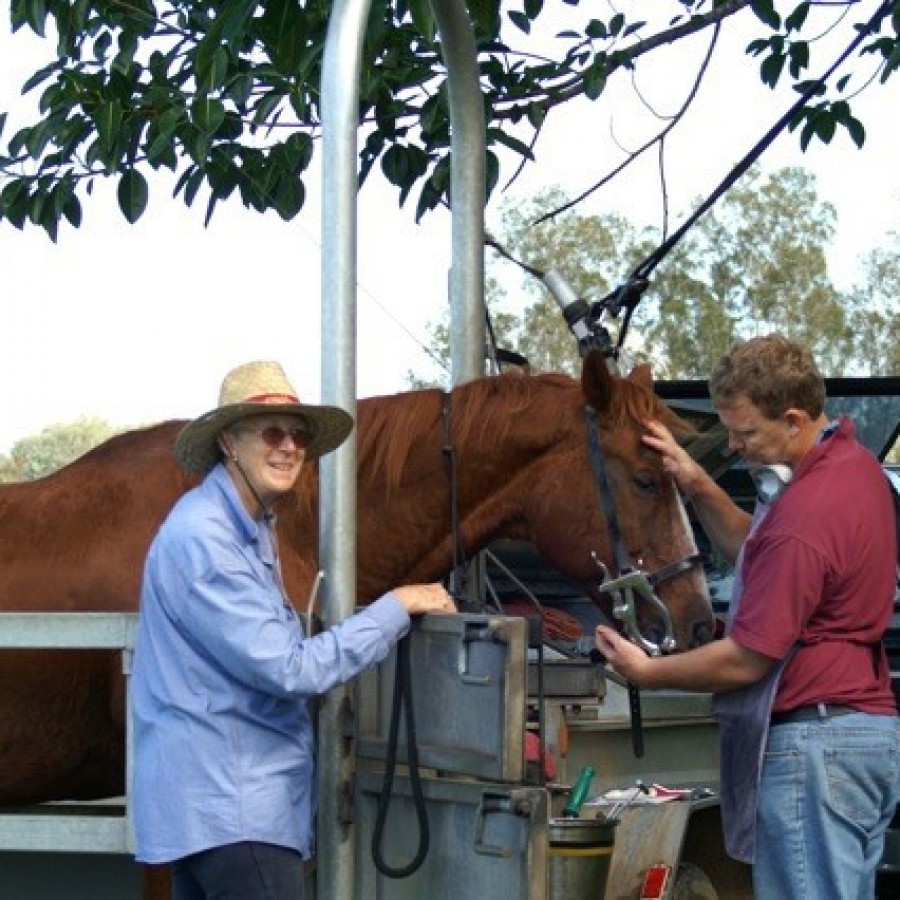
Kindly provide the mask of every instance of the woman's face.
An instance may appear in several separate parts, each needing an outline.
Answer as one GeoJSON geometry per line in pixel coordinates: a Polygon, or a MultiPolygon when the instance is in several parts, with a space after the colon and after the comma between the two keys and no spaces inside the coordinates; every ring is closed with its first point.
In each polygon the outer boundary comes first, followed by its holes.
{"type": "MultiPolygon", "coordinates": [[[[282,414],[254,416],[239,422],[229,430],[226,436],[226,465],[238,465],[262,502],[266,508],[279,496],[293,489],[305,460],[306,449],[311,436],[306,421],[301,417],[282,414]]],[[[261,514],[256,498],[238,474],[235,480],[245,504],[254,516],[261,514]]]]}

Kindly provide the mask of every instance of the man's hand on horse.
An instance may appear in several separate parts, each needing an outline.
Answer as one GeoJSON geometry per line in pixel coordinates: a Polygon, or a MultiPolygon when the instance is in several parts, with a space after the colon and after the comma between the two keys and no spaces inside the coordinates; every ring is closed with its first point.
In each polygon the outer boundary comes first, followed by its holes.
{"type": "Polygon", "coordinates": [[[661,455],[665,470],[673,477],[686,498],[693,496],[707,477],[705,471],[676,439],[668,428],[658,421],[649,420],[644,423],[648,433],[642,436],[643,443],[655,450],[661,455]]]}

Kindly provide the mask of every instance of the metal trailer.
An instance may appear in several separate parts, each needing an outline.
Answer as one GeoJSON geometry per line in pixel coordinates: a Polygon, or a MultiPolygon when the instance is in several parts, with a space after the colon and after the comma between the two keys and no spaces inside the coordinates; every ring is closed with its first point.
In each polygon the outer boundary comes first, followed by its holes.
{"type": "MultiPolygon", "coordinates": [[[[513,900],[566,900],[574,894],[556,890],[554,866],[560,865],[550,836],[578,773],[587,764],[596,770],[592,794],[635,786],[635,781],[698,790],[688,799],[628,806],[620,815],[609,859],[606,885],[583,885],[585,899],[634,900],[638,898],[752,898],[749,868],[729,859],[723,849],[717,797],[718,741],[708,695],[669,691],[644,694],[645,756],[634,756],[628,691],[585,660],[544,663],[542,696],[537,696],[538,664],[527,655],[525,618],[466,614],[455,617],[430,617],[416,623],[412,632],[413,702],[421,777],[430,830],[430,848],[420,869],[405,879],[392,879],[373,863],[372,842],[390,754],[388,739],[397,654],[360,680],[355,803],[357,842],[354,896],[412,900],[425,896],[473,898],[487,896],[513,900]],[[535,767],[524,765],[525,732],[540,722],[559,771],[554,783],[546,784],[535,767]]],[[[421,836],[410,781],[405,728],[396,746],[397,771],[381,842],[385,862],[399,869],[413,857],[421,836]]],[[[585,821],[603,811],[590,803],[583,810],[585,821]]]]}
{"type": "MultiPolygon", "coordinates": [[[[78,900],[130,900],[141,896],[141,873],[133,858],[134,844],[128,796],[97,803],[49,803],[25,808],[0,810],[0,897],[16,900],[78,900]]],[[[0,652],[26,648],[49,649],[104,649],[121,652],[123,674],[128,677],[137,625],[137,615],[122,613],[4,613],[0,615],[0,652]]],[[[129,727],[126,739],[127,783],[131,783],[131,733],[129,727]]],[[[128,717],[130,723],[130,692],[127,692],[128,717]]]]}
{"type": "MultiPolygon", "coordinates": [[[[352,870],[353,897],[419,898],[426,889],[435,897],[546,898],[552,863],[547,828],[562,806],[565,787],[587,762],[598,770],[595,790],[632,784],[636,778],[670,784],[707,784],[716,780],[715,732],[708,714],[708,698],[701,695],[658,695],[645,702],[648,756],[637,761],[631,752],[628,701],[623,688],[601,677],[593,667],[568,663],[546,672],[544,732],[555,736],[548,749],[559,762],[558,786],[527,780],[523,746],[528,721],[536,719],[535,668],[527,662],[527,620],[513,617],[463,615],[456,617],[426,617],[415,624],[411,657],[416,685],[413,698],[431,837],[430,848],[420,872],[400,882],[385,878],[375,869],[370,849],[384,778],[396,654],[360,680],[352,816],[357,834],[352,870]]],[[[141,873],[134,860],[129,796],[104,802],[44,804],[0,813],[0,896],[47,900],[80,898],[127,900],[141,896],[141,873]]],[[[737,879],[723,859],[714,804],[678,802],[664,807],[636,807],[624,813],[611,858],[608,897],[636,897],[647,867],[663,864],[674,870],[687,858],[707,872],[721,897],[749,896],[722,889],[737,879]]],[[[137,615],[90,613],[28,614],[0,614],[0,651],[27,648],[108,649],[122,653],[123,674],[128,677],[137,624],[137,615]]],[[[405,731],[401,731],[398,765],[383,841],[385,857],[392,862],[405,861],[418,840],[405,745],[405,731]]],[[[128,774],[131,770],[131,728],[126,737],[128,774]]]]}

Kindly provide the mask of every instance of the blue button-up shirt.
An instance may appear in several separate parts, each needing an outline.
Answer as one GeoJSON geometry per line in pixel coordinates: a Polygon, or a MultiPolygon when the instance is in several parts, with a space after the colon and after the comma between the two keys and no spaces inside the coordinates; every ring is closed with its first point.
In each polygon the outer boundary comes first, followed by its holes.
{"type": "Polygon", "coordinates": [[[138,860],[150,863],[167,862],[210,848],[248,839],[293,848],[309,858],[314,843],[314,735],[307,699],[350,679],[383,659],[410,625],[404,606],[389,594],[325,632],[308,638],[295,612],[284,601],[279,587],[275,552],[267,525],[250,518],[225,467],[220,465],[176,504],[153,541],[145,565],[138,636],[133,668],[134,750],[133,808],[138,860]]]}

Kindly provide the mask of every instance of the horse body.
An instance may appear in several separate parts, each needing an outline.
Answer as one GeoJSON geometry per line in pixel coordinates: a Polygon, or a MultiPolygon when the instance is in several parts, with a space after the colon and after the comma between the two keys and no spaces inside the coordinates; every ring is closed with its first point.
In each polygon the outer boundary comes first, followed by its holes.
{"type": "MultiPolygon", "coordinates": [[[[677,425],[672,413],[654,396],[645,378],[613,379],[602,362],[586,363],[583,386],[564,376],[507,376],[460,385],[449,395],[429,390],[359,402],[358,597],[364,603],[401,584],[435,580],[447,572],[453,560],[452,503],[463,548],[470,555],[500,537],[530,539],[553,566],[593,590],[600,576],[593,554],[612,566],[612,554],[589,463],[583,409],[586,399],[597,411],[601,426],[600,442],[611,478],[622,532],[632,557],[650,570],[696,552],[681,503],[657,456],[641,444],[642,421],[652,416],[677,425]],[[448,444],[457,455],[458,479],[450,479],[448,444]]],[[[0,486],[0,609],[7,611],[137,611],[144,556],[155,532],[176,499],[197,482],[177,467],[170,450],[183,423],[175,421],[118,436],[56,473],[37,482],[0,486]]],[[[119,654],[84,651],[4,651],[0,653],[0,805],[113,796],[124,791],[124,701],[119,654]]],[[[307,598],[317,567],[317,472],[312,465],[303,471],[295,493],[282,499],[278,509],[279,538],[286,588],[293,599],[307,598]]],[[[693,570],[660,588],[683,648],[707,641],[713,635],[711,610],[703,574],[693,570]]]]}

